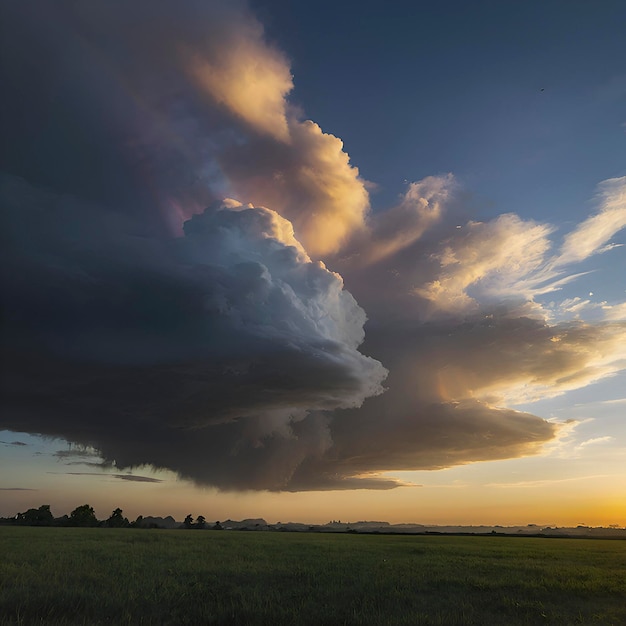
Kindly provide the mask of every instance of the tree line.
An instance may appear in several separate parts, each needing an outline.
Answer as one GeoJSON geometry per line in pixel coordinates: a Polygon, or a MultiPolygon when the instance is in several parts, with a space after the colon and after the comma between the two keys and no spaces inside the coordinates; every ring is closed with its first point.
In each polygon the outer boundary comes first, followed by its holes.
{"type": "MultiPolygon", "coordinates": [[[[38,508],[31,508],[24,512],[17,513],[14,517],[0,518],[0,524],[8,525],[27,526],[87,527],[124,528],[160,528],[157,524],[144,519],[142,515],[138,516],[135,521],[130,521],[123,514],[123,510],[119,508],[114,509],[109,517],[104,520],[98,520],[92,507],[88,503],[75,508],[70,514],[55,518],[52,513],[50,505],[42,505],[38,508]]],[[[212,525],[207,524],[205,517],[201,515],[194,519],[190,513],[179,528],[186,529],[206,529],[221,530],[222,528],[219,521],[212,525]]]]}

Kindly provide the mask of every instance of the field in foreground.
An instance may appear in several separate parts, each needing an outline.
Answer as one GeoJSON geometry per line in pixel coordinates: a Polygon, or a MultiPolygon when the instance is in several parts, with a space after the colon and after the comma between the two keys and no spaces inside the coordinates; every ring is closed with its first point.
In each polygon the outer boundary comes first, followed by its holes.
{"type": "Polygon", "coordinates": [[[0,624],[338,624],[508,624],[626,624],[626,541],[498,537],[407,536],[289,533],[40,528],[0,527],[0,624]]]}

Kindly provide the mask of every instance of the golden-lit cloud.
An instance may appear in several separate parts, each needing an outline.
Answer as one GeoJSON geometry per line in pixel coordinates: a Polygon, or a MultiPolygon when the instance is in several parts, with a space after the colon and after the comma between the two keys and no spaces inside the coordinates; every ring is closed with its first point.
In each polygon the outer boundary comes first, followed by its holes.
{"type": "Polygon", "coordinates": [[[299,121],[290,117],[289,124],[290,141],[286,144],[266,138],[253,139],[241,145],[232,146],[220,153],[218,158],[221,168],[237,196],[262,206],[268,206],[278,211],[292,222],[296,234],[311,255],[318,257],[338,251],[343,243],[355,232],[363,228],[369,208],[369,196],[357,168],[353,167],[340,139],[324,132],[313,121],[299,121]]]}
{"type": "Polygon", "coordinates": [[[610,320],[626,320],[626,301],[615,305],[603,304],[602,307],[605,319],[610,320]]]}
{"type": "Polygon", "coordinates": [[[233,29],[223,47],[216,51],[211,47],[182,56],[184,68],[198,87],[237,119],[243,120],[246,124],[237,128],[238,140],[223,142],[213,155],[232,193],[240,199],[278,211],[292,222],[297,236],[309,253],[318,258],[337,251],[348,238],[363,228],[369,209],[369,195],[356,167],[352,165],[340,139],[323,131],[314,121],[301,119],[301,113],[289,104],[287,97],[293,86],[289,63],[283,55],[265,41],[263,27],[248,16],[237,29],[233,29]]]}
{"type": "Polygon", "coordinates": [[[211,55],[193,51],[183,51],[185,69],[199,88],[251,126],[255,131],[269,135],[280,142],[289,142],[286,108],[286,95],[294,88],[288,62],[282,53],[264,42],[263,27],[252,18],[241,20],[224,47],[211,55]]]}
{"type": "Polygon", "coordinates": [[[523,220],[513,214],[505,214],[489,222],[469,222],[434,256],[440,268],[435,279],[415,289],[415,293],[429,301],[435,309],[457,313],[477,311],[480,298],[503,298],[527,294],[542,280],[541,269],[550,246],[549,236],[553,229],[547,225],[523,220]],[[469,293],[470,286],[481,295],[473,298],[469,293]]]}
{"type": "Polygon", "coordinates": [[[417,359],[420,363],[420,378],[426,382],[430,381],[446,398],[456,400],[471,397],[500,405],[520,404],[558,395],[570,390],[580,388],[621,371],[626,363],[626,323],[602,323],[592,324],[580,322],[550,324],[529,318],[487,316],[473,320],[467,319],[455,326],[449,326],[450,334],[427,343],[427,350],[422,349],[417,359]],[[478,363],[476,355],[481,355],[478,363]]]}
{"type": "Polygon", "coordinates": [[[441,176],[430,176],[420,181],[411,183],[397,205],[371,216],[366,223],[366,227],[354,233],[351,240],[340,251],[341,256],[349,258],[351,263],[362,267],[380,262],[414,245],[425,233],[442,219],[445,205],[454,193],[455,181],[452,174],[441,176]]]}
{"type": "MultiPolygon", "coordinates": [[[[164,0],[132,2],[123,7],[100,0],[89,0],[76,4],[65,3],[56,11],[44,38],[35,44],[51,51],[65,45],[71,52],[61,58],[47,52],[54,67],[50,72],[64,76],[67,84],[75,84],[84,99],[101,103],[66,116],[85,124],[77,130],[98,150],[99,165],[88,173],[102,188],[104,180],[117,179],[117,185],[106,185],[106,195],[115,192],[115,204],[154,212],[155,205],[161,208],[166,229],[180,236],[182,221],[201,211],[211,202],[228,197],[277,210],[292,222],[296,236],[315,259],[337,251],[351,235],[363,228],[369,209],[369,195],[341,140],[310,120],[288,100],[293,86],[290,64],[285,55],[267,40],[264,29],[243,1],[192,2],[175,5],[164,0]],[[95,129],[109,129],[102,138],[95,129]],[[85,65],[100,71],[85,73],[85,65]]],[[[14,10],[25,23],[45,21],[50,9],[40,0],[41,11],[14,10]]],[[[28,51],[16,41],[11,56],[28,56],[28,51]]],[[[74,109],[77,101],[67,95],[67,108],[74,109]]]]}
{"type": "Polygon", "coordinates": [[[626,177],[608,179],[599,185],[598,202],[598,212],[582,222],[573,231],[566,235],[556,262],[560,265],[581,261],[594,254],[605,252],[615,246],[608,243],[615,234],[626,227],[626,177]]]}
{"type": "MultiPolygon", "coordinates": [[[[369,262],[368,273],[385,273],[397,297],[411,293],[414,299],[405,296],[405,302],[415,317],[423,319],[446,315],[475,314],[490,306],[505,304],[508,308],[515,307],[518,313],[543,318],[551,315],[546,306],[540,303],[541,297],[561,289],[585,273],[577,270],[577,264],[596,253],[609,250],[618,244],[610,243],[611,238],[626,225],[625,179],[612,179],[599,184],[598,207],[596,214],[582,222],[564,236],[564,242],[559,249],[556,244],[557,228],[551,224],[525,220],[514,214],[505,214],[484,222],[453,223],[459,220],[445,211],[455,193],[451,178],[426,179],[412,186],[413,198],[424,207],[430,207],[425,219],[416,211],[419,237],[407,223],[397,222],[398,214],[404,214],[408,198],[398,207],[378,214],[370,223],[374,225],[374,234],[381,228],[377,224],[385,224],[387,245],[383,244],[384,253],[380,255],[377,237],[359,241],[350,250],[349,262],[338,263],[346,275],[352,274],[359,285],[360,275],[359,266],[376,257],[376,263],[369,262]]],[[[623,303],[606,304],[578,298],[564,300],[559,306],[559,313],[577,317],[583,309],[604,309],[606,319],[620,319],[623,303]]],[[[369,297],[357,287],[358,298],[369,297]]]]}

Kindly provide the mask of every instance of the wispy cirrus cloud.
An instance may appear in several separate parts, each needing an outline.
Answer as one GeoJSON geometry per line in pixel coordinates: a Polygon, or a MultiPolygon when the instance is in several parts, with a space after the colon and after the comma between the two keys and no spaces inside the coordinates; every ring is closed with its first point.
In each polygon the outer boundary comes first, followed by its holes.
{"type": "Polygon", "coordinates": [[[614,235],[626,227],[626,177],[605,180],[599,185],[598,198],[598,209],[596,213],[582,222],[571,232],[565,236],[558,256],[555,260],[555,265],[564,265],[579,262],[593,255],[605,252],[621,244],[609,243],[614,235]]]}
{"type": "Polygon", "coordinates": [[[534,488],[542,486],[555,485],[590,480],[604,480],[616,477],[611,474],[595,474],[593,475],[589,475],[566,478],[545,479],[526,481],[495,483],[486,484],[485,487],[498,488],[534,488]]]}

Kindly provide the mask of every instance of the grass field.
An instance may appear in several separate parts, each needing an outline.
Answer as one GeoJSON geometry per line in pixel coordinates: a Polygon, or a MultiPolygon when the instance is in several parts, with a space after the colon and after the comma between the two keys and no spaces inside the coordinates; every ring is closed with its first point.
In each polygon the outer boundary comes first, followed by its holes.
{"type": "Polygon", "coordinates": [[[2,527],[0,531],[0,624],[290,624],[446,624],[514,625],[519,624],[626,624],[626,541],[496,537],[402,536],[297,533],[181,531],[2,527]]]}

